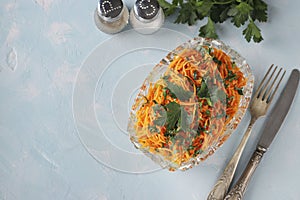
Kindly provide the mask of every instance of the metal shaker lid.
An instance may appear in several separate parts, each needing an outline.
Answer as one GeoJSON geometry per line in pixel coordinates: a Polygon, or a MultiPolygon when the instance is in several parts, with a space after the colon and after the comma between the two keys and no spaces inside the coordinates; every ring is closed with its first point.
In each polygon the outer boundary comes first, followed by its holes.
{"type": "Polygon", "coordinates": [[[98,6],[97,11],[98,9],[98,15],[104,19],[110,21],[116,18],[119,18],[122,11],[124,5],[123,4],[122,0],[99,0],[98,2],[98,6]]]}
{"type": "Polygon", "coordinates": [[[156,17],[160,8],[159,4],[157,0],[137,0],[135,3],[134,7],[134,11],[137,17],[146,20],[150,20],[156,17]]]}

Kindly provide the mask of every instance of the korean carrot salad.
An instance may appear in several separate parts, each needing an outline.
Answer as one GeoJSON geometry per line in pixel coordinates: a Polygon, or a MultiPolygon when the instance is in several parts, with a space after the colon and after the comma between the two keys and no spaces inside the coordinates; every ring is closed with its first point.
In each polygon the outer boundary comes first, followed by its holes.
{"type": "Polygon", "coordinates": [[[162,159],[170,163],[176,168],[183,163],[189,162],[204,152],[209,151],[210,147],[216,145],[220,145],[228,138],[224,135],[225,127],[235,115],[239,106],[241,95],[243,95],[243,88],[246,84],[246,79],[241,71],[228,55],[218,49],[203,46],[198,49],[184,49],[170,61],[166,69],[157,80],[148,84],[146,89],[145,82],[141,89],[146,91],[138,96],[133,106],[133,110],[135,110],[134,133],[130,139],[136,142],[142,150],[158,156],[162,159]]]}

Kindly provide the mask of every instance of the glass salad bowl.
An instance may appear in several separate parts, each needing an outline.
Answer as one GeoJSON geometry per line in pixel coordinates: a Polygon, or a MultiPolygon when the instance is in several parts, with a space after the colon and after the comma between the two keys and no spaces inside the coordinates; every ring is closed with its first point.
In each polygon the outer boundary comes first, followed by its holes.
{"type": "Polygon", "coordinates": [[[201,38],[197,37],[179,46],[172,51],[157,64],[146,78],[139,91],[131,110],[128,125],[128,130],[132,143],[147,156],[157,163],[163,168],[167,168],[172,171],[179,169],[184,170],[188,169],[198,164],[216,151],[216,149],[222,145],[235,129],[240,122],[245,113],[249,103],[253,89],[254,79],[250,68],[246,61],[241,55],[219,40],[201,38]]]}

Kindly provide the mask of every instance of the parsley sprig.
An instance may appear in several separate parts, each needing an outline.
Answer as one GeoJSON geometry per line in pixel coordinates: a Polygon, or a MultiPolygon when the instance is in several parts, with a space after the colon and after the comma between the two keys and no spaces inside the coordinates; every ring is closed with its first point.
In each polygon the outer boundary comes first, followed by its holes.
{"type": "Polygon", "coordinates": [[[200,28],[199,32],[199,36],[211,38],[218,38],[215,25],[218,23],[222,23],[228,19],[237,27],[240,28],[241,26],[246,24],[246,28],[241,32],[249,43],[252,40],[257,43],[262,41],[263,39],[260,29],[256,26],[256,21],[261,22],[266,22],[268,18],[267,11],[267,4],[262,0],[171,0],[171,4],[166,0],[158,0],[160,5],[164,11],[167,16],[177,13],[177,18],[174,23],[186,23],[189,25],[194,25],[197,20],[201,20],[207,17],[207,23],[200,28]]]}

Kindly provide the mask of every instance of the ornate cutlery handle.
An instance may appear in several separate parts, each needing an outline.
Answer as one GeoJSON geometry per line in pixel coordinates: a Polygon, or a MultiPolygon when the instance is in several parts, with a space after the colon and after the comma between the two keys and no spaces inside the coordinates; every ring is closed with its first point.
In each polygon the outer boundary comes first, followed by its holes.
{"type": "Polygon", "coordinates": [[[261,147],[258,147],[255,152],[254,152],[243,173],[239,179],[236,184],[233,188],[228,194],[225,198],[224,200],[242,200],[247,187],[254,172],[261,160],[263,156],[266,151],[266,149],[261,147]]]}
{"type": "Polygon", "coordinates": [[[233,156],[225,168],[223,173],[208,196],[207,200],[223,200],[227,192],[234,175],[239,161],[242,153],[244,149],[250,135],[253,126],[256,120],[256,118],[252,118],[250,122],[246,132],[243,137],[241,142],[240,143],[233,156]]]}

